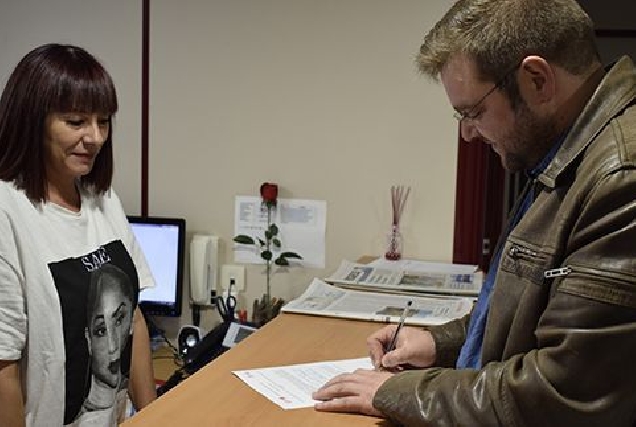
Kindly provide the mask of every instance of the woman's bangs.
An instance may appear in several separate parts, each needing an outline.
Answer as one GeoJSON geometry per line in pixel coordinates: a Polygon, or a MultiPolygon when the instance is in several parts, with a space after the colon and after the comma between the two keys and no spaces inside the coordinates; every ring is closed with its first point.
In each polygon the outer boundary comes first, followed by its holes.
{"type": "Polygon", "coordinates": [[[118,106],[116,93],[113,82],[103,69],[86,70],[80,75],[71,75],[71,73],[66,73],[60,77],[58,89],[58,95],[54,98],[58,100],[59,105],[54,106],[53,109],[59,112],[70,112],[93,113],[113,115],[117,112],[118,106]]]}

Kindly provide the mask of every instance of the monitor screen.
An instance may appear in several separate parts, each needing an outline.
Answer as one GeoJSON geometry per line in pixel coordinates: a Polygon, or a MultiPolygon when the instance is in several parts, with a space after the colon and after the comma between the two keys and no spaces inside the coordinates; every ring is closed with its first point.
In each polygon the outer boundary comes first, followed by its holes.
{"type": "Polygon", "coordinates": [[[181,304],[183,280],[183,270],[185,239],[185,219],[152,217],[128,216],[128,220],[145,257],[155,281],[155,287],[141,291],[139,299],[142,311],[146,314],[175,317],[181,315],[181,304]]]}

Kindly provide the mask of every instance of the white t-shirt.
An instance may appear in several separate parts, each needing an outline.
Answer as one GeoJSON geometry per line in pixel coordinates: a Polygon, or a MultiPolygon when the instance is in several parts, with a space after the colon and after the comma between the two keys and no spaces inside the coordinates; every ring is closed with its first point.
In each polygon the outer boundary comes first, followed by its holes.
{"type": "Polygon", "coordinates": [[[11,183],[0,182],[0,360],[20,360],[27,426],[96,425],[102,426],[115,425],[120,411],[118,401],[126,393],[131,351],[132,314],[137,304],[139,289],[155,285],[151,273],[127,220],[119,199],[112,190],[99,197],[82,190],[80,212],[73,212],[51,203],[34,203],[11,183]]]}

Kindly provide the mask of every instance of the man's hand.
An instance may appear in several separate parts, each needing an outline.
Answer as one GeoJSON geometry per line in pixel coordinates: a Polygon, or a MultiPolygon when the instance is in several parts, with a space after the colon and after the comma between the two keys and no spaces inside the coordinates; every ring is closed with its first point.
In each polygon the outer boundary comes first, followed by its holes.
{"type": "Polygon", "coordinates": [[[401,365],[409,365],[413,367],[427,367],[431,366],[435,363],[436,355],[436,350],[435,343],[431,334],[429,331],[412,327],[403,327],[398,335],[395,350],[389,352],[385,354],[385,350],[389,345],[395,332],[397,325],[389,325],[375,332],[367,338],[367,344],[372,362],[376,369],[384,368],[389,369],[393,369],[397,368],[401,365]]]}
{"type": "Polygon", "coordinates": [[[353,373],[343,374],[335,377],[328,382],[312,395],[313,399],[323,401],[315,405],[315,409],[321,411],[359,413],[374,416],[381,416],[383,415],[372,406],[373,397],[382,384],[394,374],[384,371],[374,371],[359,369],[353,373]]]}

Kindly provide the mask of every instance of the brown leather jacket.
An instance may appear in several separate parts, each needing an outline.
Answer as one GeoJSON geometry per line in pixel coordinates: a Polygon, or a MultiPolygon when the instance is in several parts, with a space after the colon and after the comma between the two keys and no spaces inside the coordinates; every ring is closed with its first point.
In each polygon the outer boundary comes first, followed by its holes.
{"type": "Polygon", "coordinates": [[[442,366],[453,366],[463,340],[468,322],[466,317],[432,329],[436,343],[439,367],[400,373],[386,382],[375,395],[373,405],[388,417],[407,426],[607,426],[636,426],[636,69],[629,57],[624,57],[609,70],[573,126],[553,161],[535,183],[535,201],[504,243],[502,257],[492,295],[483,346],[481,370],[456,370],[442,366]],[[555,277],[545,277],[548,271],[555,277]]]}

